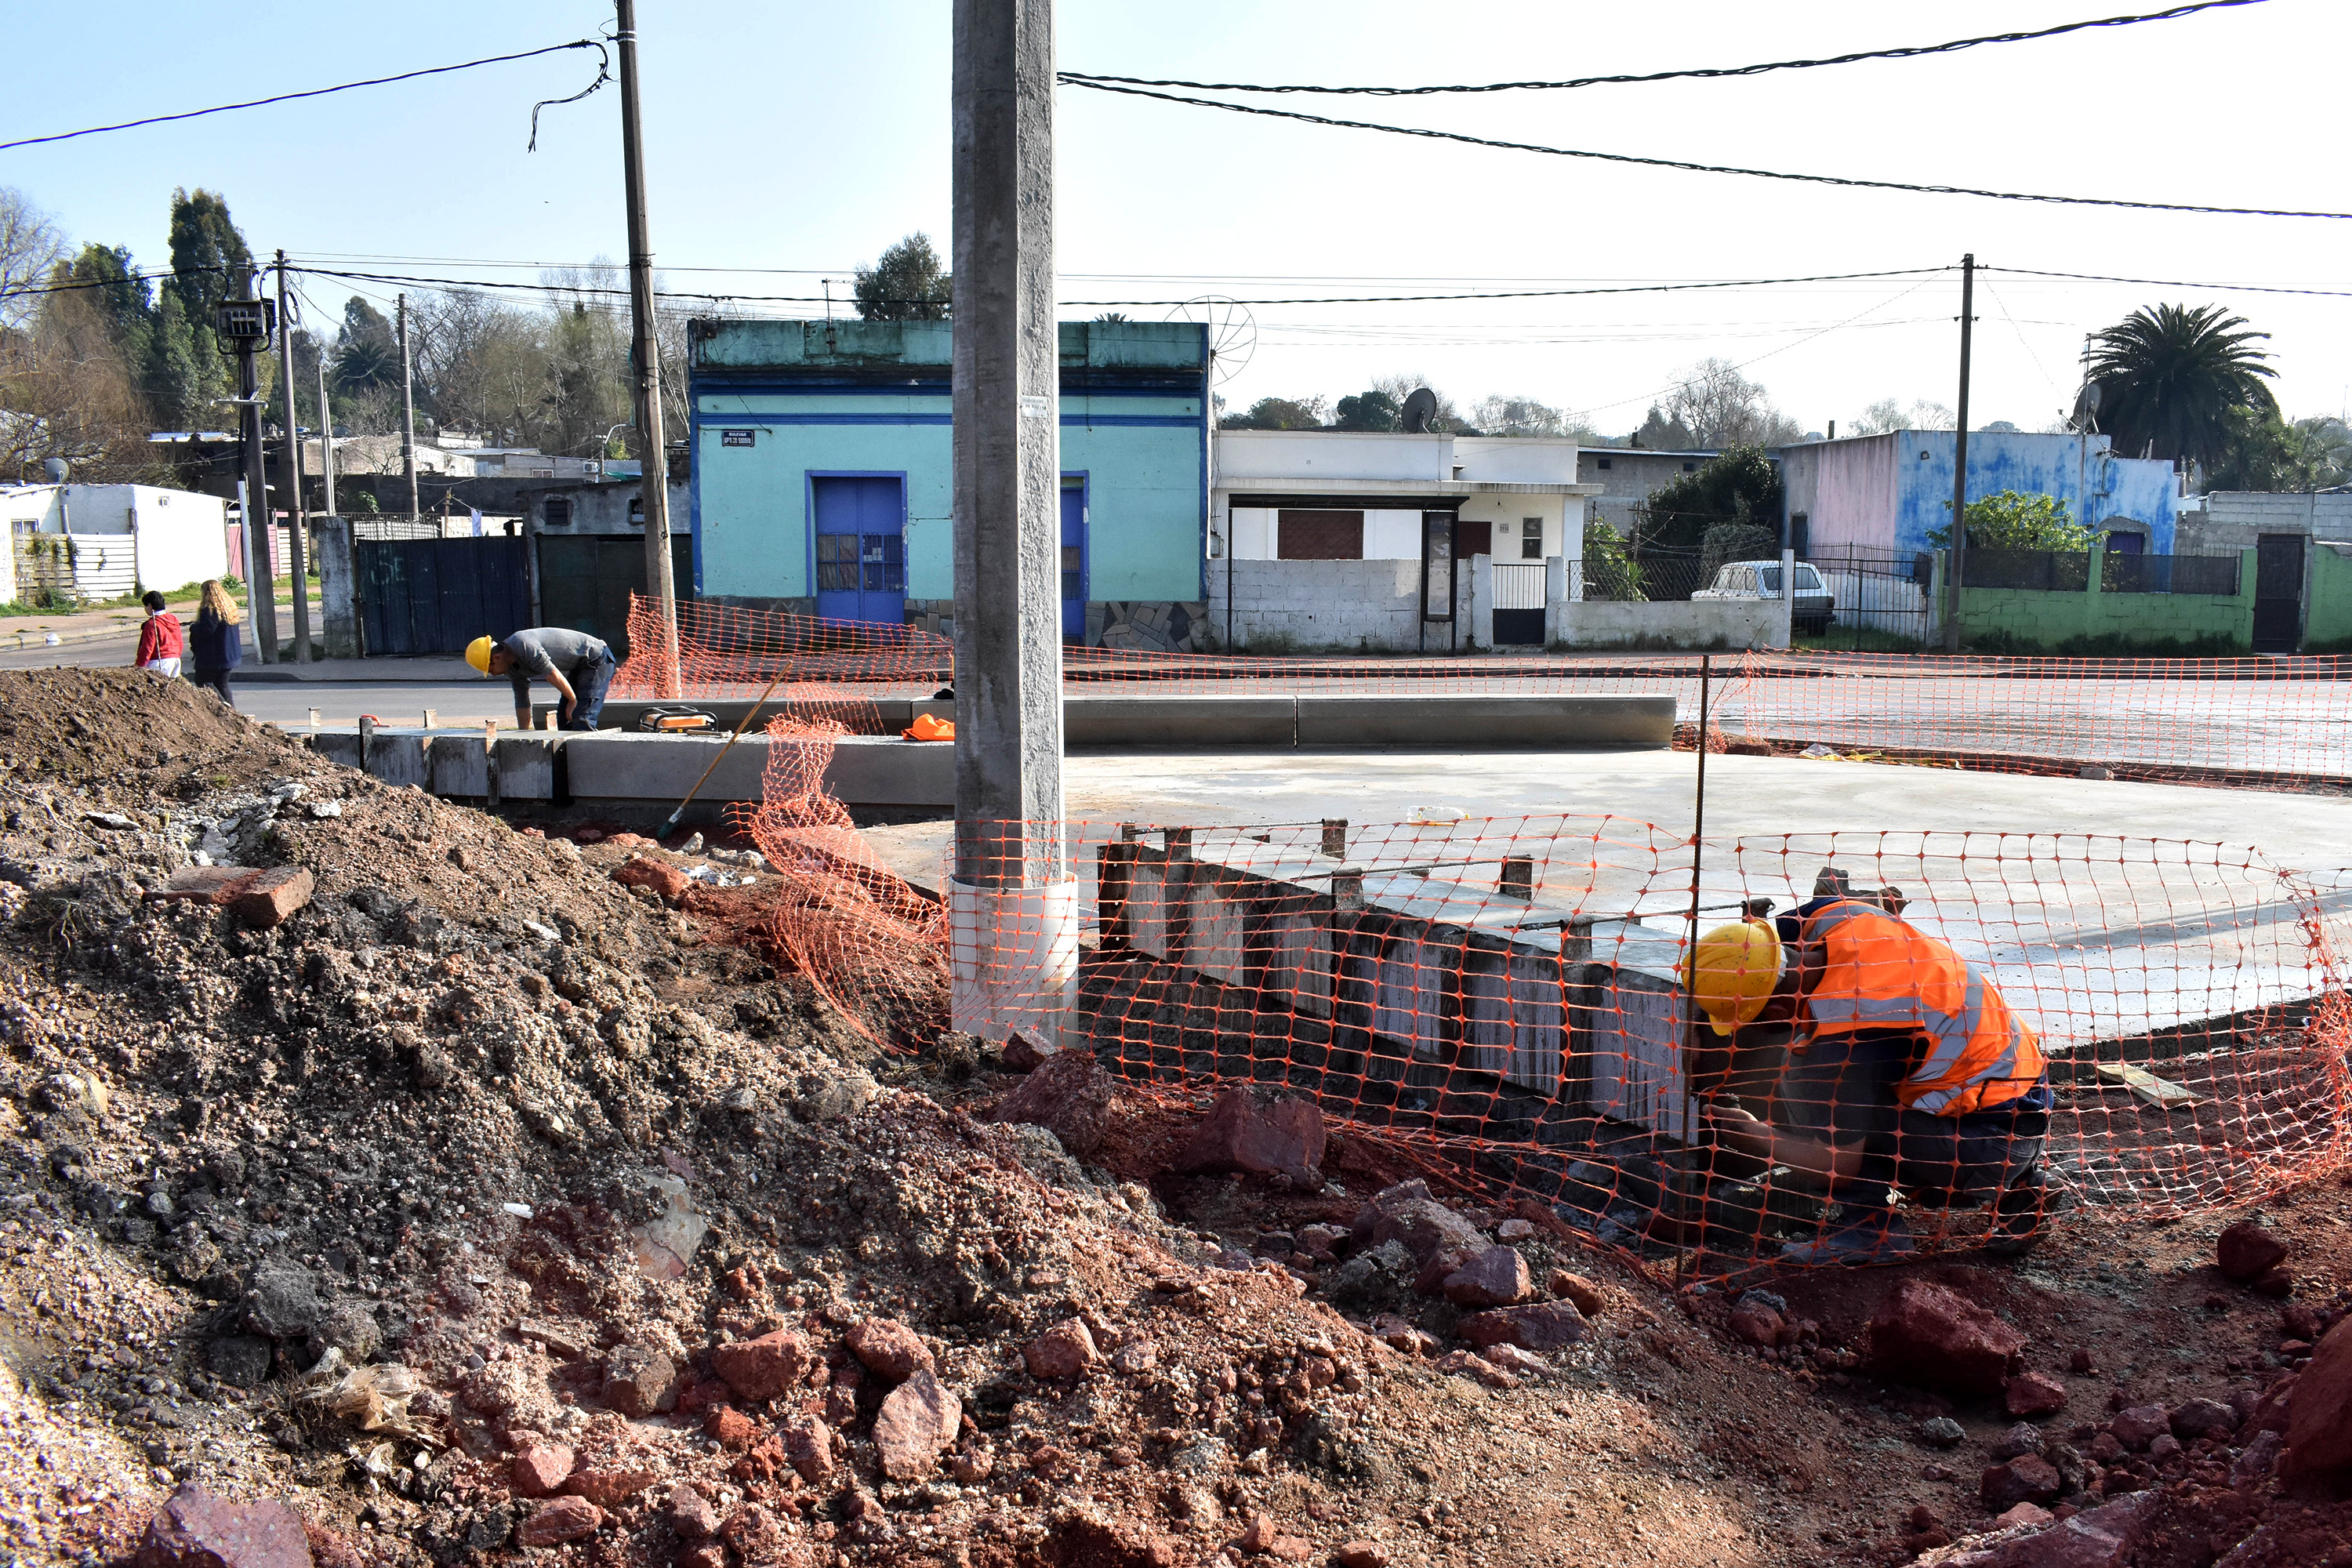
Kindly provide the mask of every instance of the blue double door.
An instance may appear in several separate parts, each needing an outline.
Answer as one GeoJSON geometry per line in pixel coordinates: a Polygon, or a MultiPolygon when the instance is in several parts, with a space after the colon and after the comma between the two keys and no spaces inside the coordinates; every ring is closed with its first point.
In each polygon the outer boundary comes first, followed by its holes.
{"type": "MultiPolygon", "coordinates": [[[[905,619],[906,581],[904,481],[898,477],[814,477],[813,480],[816,615],[824,618],[902,625],[905,619]]],[[[1060,493],[1060,592],[1064,636],[1082,637],[1085,632],[1087,567],[1087,510],[1084,480],[1066,479],[1060,493]]]]}
{"type": "Polygon", "coordinates": [[[904,480],[894,477],[820,477],[812,479],[814,523],[816,614],[823,618],[904,625],[906,584],[904,480]]]}

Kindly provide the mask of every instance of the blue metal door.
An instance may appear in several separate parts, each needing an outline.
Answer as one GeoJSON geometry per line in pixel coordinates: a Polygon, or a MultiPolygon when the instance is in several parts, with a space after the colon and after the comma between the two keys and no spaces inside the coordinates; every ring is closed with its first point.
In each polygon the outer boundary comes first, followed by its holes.
{"type": "Polygon", "coordinates": [[[1060,564],[1063,632],[1065,637],[1083,639],[1086,632],[1087,507],[1083,481],[1065,480],[1061,494],[1061,543],[1060,564]]]}
{"type": "Polygon", "coordinates": [[[904,625],[906,594],[903,483],[898,477],[813,479],[817,614],[825,618],[904,625]]]}

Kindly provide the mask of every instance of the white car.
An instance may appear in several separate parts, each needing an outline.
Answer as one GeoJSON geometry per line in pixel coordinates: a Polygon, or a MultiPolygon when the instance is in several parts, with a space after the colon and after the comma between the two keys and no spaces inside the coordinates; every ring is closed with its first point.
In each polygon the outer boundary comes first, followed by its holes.
{"type": "MultiPolygon", "coordinates": [[[[1746,561],[1723,564],[1709,587],[1692,593],[1693,601],[1776,599],[1781,596],[1781,563],[1777,561],[1746,561]]],[[[1809,635],[1819,635],[1829,626],[1835,611],[1835,598],[1816,568],[1809,563],[1797,563],[1794,567],[1792,628],[1809,635]]]]}

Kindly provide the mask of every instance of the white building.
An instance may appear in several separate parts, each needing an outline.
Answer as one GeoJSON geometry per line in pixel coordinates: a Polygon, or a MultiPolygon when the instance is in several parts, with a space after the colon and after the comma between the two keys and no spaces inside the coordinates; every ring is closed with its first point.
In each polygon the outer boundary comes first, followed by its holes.
{"type": "Polygon", "coordinates": [[[88,600],[108,599],[147,589],[172,590],[232,572],[226,543],[226,503],[219,498],[142,484],[0,486],[0,518],[6,521],[9,538],[7,599],[16,600],[42,588],[88,600]]]}
{"type": "Polygon", "coordinates": [[[1578,597],[1586,500],[1602,487],[1577,481],[1578,447],[1574,440],[1404,434],[1236,430],[1218,432],[1213,458],[1209,578],[1211,625],[1226,646],[1326,647],[1391,651],[1541,643],[1549,639],[1548,605],[1578,597]]]}

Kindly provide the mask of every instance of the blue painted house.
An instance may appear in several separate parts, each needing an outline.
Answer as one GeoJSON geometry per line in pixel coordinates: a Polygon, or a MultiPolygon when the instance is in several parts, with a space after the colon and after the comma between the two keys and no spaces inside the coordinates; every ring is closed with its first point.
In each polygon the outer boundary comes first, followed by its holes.
{"type": "MultiPolygon", "coordinates": [[[[1881,435],[1787,446],[1772,451],[1782,467],[1790,545],[1816,558],[1844,552],[1905,557],[1928,550],[1927,534],[1948,525],[1957,439],[1952,431],[1901,430],[1881,435]]],[[[2105,548],[2135,553],[2171,554],[2181,488],[2171,462],[2117,457],[2105,435],[1971,431],[1969,437],[1969,498],[1971,501],[2006,490],[2058,498],[2074,520],[2106,536],[2105,548]]]]}
{"type": "MultiPolygon", "coordinates": [[[[950,322],[698,321],[692,324],[689,368],[696,591],[702,598],[825,616],[950,629],[952,616],[950,322]]],[[[1066,322],[1060,325],[1060,403],[1065,637],[1090,643],[1188,650],[1205,615],[1204,563],[1208,490],[1208,346],[1199,323],[1066,322]]]]}

